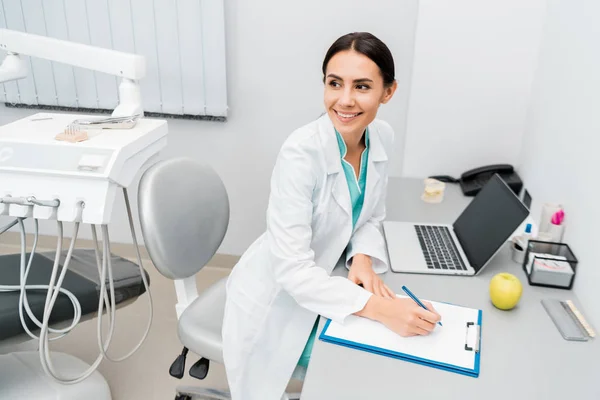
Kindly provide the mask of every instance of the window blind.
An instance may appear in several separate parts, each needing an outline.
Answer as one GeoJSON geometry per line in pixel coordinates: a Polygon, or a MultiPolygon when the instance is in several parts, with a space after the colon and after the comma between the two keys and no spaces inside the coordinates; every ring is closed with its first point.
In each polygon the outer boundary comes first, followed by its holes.
{"type": "MultiPolygon", "coordinates": [[[[144,111],[177,116],[204,116],[227,117],[224,0],[1,0],[0,27],[9,29],[138,54],[145,56],[147,75],[140,82],[144,111]]],[[[30,106],[49,106],[88,109],[113,110],[118,104],[118,79],[113,76],[29,56],[30,71],[25,79],[4,83],[0,89],[0,102],[30,106]]]]}

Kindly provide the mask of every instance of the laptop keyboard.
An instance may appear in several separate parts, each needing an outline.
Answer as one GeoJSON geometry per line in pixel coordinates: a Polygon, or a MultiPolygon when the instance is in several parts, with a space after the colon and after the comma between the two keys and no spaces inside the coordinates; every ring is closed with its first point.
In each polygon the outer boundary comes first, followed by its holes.
{"type": "Polygon", "coordinates": [[[454,242],[447,227],[443,226],[415,225],[415,229],[428,267],[430,269],[461,270],[467,270],[462,260],[459,256],[454,242]]]}

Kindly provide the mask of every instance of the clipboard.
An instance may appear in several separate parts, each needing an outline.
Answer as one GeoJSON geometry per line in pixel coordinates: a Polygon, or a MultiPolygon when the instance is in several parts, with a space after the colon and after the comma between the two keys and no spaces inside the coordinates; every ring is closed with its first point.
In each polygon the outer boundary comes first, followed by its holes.
{"type": "Polygon", "coordinates": [[[431,302],[435,309],[442,315],[443,327],[436,326],[433,332],[426,336],[402,337],[394,333],[382,324],[378,322],[352,315],[348,316],[343,325],[329,320],[320,334],[319,339],[326,342],[401,360],[468,376],[478,378],[480,369],[482,310],[474,309],[443,303],[431,302]]]}

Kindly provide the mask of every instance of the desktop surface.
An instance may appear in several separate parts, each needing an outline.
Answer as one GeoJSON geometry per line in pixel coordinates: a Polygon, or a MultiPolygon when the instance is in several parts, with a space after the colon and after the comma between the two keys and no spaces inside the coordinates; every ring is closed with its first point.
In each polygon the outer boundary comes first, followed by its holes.
{"type": "MultiPolygon", "coordinates": [[[[383,275],[384,282],[399,294],[403,285],[410,287],[420,298],[457,304],[482,309],[481,368],[479,378],[474,378],[327,343],[317,340],[314,346],[302,393],[302,400],[331,399],[396,399],[401,398],[466,400],[471,399],[511,400],[530,399],[600,399],[600,386],[597,382],[600,360],[600,344],[597,338],[587,342],[576,342],[564,340],[543,308],[540,300],[548,298],[577,299],[573,291],[529,286],[521,266],[511,261],[509,248],[506,244],[479,276],[472,277],[406,274],[389,272],[383,275]],[[517,276],[523,285],[523,294],[517,307],[509,311],[496,310],[489,298],[489,282],[494,275],[501,272],[508,272],[517,276]]],[[[420,200],[423,185],[421,180],[405,178],[390,178],[388,186],[387,219],[415,222],[451,223],[472,199],[463,196],[458,185],[447,185],[444,203],[430,205],[420,200]]],[[[342,266],[337,266],[333,274],[343,275],[348,271],[342,266]]],[[[319,333],[326,320],[321,319],[319,333]]],[[[598,323],[588,315],[592,324],[598,323]]]]}

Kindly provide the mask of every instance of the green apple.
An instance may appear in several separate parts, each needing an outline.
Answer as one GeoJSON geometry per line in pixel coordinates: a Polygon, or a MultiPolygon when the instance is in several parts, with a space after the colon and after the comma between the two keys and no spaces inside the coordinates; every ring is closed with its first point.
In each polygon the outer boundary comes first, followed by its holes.
{"type": "Polygon", "coordinates": [[[515,307],[519,301],[522,293],[522,285],[519,279],[515,275],[508,273],[499,273],[491,279],[489,288],[491,300],[494,306],[502,310],[509,310],[515,307]]]}

